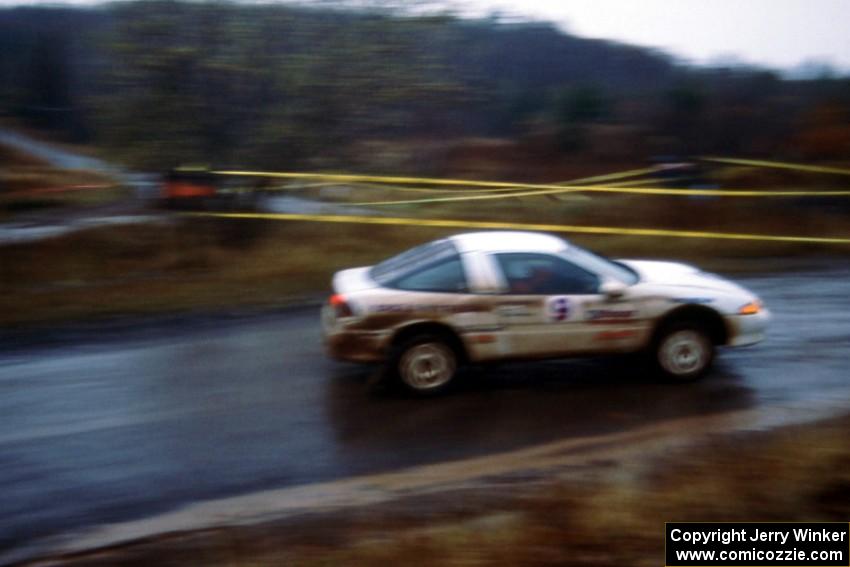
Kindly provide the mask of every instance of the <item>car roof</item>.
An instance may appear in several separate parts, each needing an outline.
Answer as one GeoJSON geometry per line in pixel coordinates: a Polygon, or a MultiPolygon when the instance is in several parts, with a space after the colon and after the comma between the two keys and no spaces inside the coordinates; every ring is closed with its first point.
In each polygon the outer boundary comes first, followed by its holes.
{"type": "Polygon", "coordinates": [[[486,231],[458,234],[449,238],[461,253],[476,251],[493,252],[547,252],[551,253],[565,250],[568,246],[565,240],[555,236],[541,233],[518,231],[486,231]]]}

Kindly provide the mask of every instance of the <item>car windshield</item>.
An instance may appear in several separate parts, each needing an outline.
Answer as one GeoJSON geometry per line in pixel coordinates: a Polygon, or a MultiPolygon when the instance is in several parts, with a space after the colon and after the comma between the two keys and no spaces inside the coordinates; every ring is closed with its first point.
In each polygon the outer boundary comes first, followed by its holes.
{"type": "Polygon", "coordinates": [[[584,267],[604,277],[611,278],[629,285],[633,285],[639,281],[639,277],[636,271],[622,263],[611,260],[601,255],[571,244],[568,252],[569,258],[584,267]]]}
{"type": "Polygon", "coordinates": [[[371,278],[381,285],[386,285],[400,278],[421,268],[457,255],[458,253],[453,243],[448,240],[439,240],[413,248],[380,263],[371,268],[370,273],[371,278]]]}

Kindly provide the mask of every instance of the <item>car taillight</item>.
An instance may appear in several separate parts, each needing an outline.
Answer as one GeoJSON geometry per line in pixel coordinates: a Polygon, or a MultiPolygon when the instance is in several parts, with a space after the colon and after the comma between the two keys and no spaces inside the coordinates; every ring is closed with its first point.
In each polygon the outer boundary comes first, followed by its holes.
{"type": "Polygon", "coordinates": [[[329,304],[334,310],[335,315],[340,318],[353,316],[353,312],[347,302],[344,296],[340,294],[334,294],[329,299],[329,304]]]}

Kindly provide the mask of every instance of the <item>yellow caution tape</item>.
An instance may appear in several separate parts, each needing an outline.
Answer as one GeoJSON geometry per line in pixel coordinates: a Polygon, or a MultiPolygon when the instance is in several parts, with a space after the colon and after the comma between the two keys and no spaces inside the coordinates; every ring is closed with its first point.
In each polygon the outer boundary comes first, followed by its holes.
{"type": "Polygon", "coordinates": [[[704,161],[736,165],[741,165],[757,167],[775,168],[795,170],[817,173],[835,174],[842,175],[850,175],[850,169],[822,166],[817,166],[801,164],[760,160],[754,160],[746,159],[707,156],[699,158],[704,161]]]}
{"type": "Polygon", "coordinates": [[[401,200],[356,202],[348,204],[355,206],[380,206],[393,205],[416,204],[446,202],[461,202],[479,200],[486,200],[501,199],[542,195],[549,195],[574,191],[574,188],[566,189],[531,191],[492,194],[480,195],[470,195],[456,196],[401,200]]]}
{"type": "MultiPolygon", "coordinates": [[[[415,187],[406,187],[372,183],[355,184],[363,187],[385,189],[406,192],[431,193],[446,196],[450,194],[465,193],[482,194],[480,193],[493,194],[511,192],[515,192],[517,188],[478,188],[474,189],[461,187],[442,189],[415,187]]],[[[662,168],[652,167],[583,178],[574,179],[557,183],[558,186],[587,183],[595,186],[599,182],[613,179],[633,177],[657,171],[662,168]]],[[[656,182],[656,179],[644,179],[618,184],[623,187],[642,185],[656,182]]],[[[571,188],[568,192],[573,192],[571,188]]]]}
{"type": "Polygon", "coordinates": [[[850,238],[771,235],[656,229],[588,226],[524,223],[493,221],[473,221],[449,219],[426,219],[393,217],[275,213],[215,213],[197,212],[184,215],[199,217],[214,217],[240,219],[254,219],[385,225],[419,226],[445,228],[504,229],[590,234],[693,238],[735,240],[788,242],[826,244],[850,244],[850,238]]]}
{"type": "Polygon", "coordinates": [[[333,181],[323,181],[321,182],[306,183],[295,185],[289,185],[276,187],[264,188],[262,190],[303,190],[338,186],[340,183],[333,181]]]}
{"type": "Polygon", "coordinates": [[[507,192],[496,195],[481,195],[414,200],[384,201],[365,203],[352,203],[358,205],[390,205],[423,202],[432,202],[489,199],[575,192],[595,192],[649,195],[704,196],[729,197],[793,197],[816,196],[850,196],[850,191],[793,191],[747,190],[693,189],[650,188],[636,188],[574,185],[570,186],[546,184],[525,184],[505,182],[475,181],[452,179],[422,178],[340,174],[278,172],[219,171],[215,174],[226,175],[260,176],[295,179],[322,179],[353,183],[386,183],[404,185],[461,186],[495,188],[511,188],[524,191],[507,192]]]}
{"type": "Polygon", "coordinates": [[[304,179],[327,180],[343,183],[366,184],[372,183],[385,184],[414,185],[426,185],[456,187],[497,188],[507,191],[514,191],[520,189],[555,189],[559,188],[572,189],[568,184],[588,183],[614,177],[632,176],[655,170],[658,168],[647,168],[642,170],[633,170],[626,172],[583,178],[552,184],[535,184],[454,179],[364,175],[354,174],[339,174],[296,172],[267,172],[227,170],[210,172],[217,175],[257,177],[267,177],[289,179],[304,179]]]}
{"type": "MultiPolygon", "coordinates": [[[[638,186],[656,184],[660,182],[659,178],[651,177],[653,178],[642,179],[631,181],[622,182],[617,184],[618,187],[634,187],[638,186]]],[[[677,177],[675,181],[681,181],[690,178],[686,177],[677,177]]],[[[683,189],[686,191],[689,189],[683,189]]],[[[595,184],[590,185],[594,186],[595,184]]]]}
{"type": "MultiPolygon", "coordinates": [[[[469,182],[458,180],[459,185],[449,189],[434,189],[418,187],[404,187],[387,185],[385,181],[378,182],[373,180],[372,183],[345,181],[353,184],[368,187],[375,187],[406,192],[439,193],[443,194],[455,192],[469,191],[494,193],[515,191],[519,187],[524,187],[523,185],[511,184],[508,188],[474,189],[465,188],[469,182]]],[[[573,184],[599,184],[596,182],[614,179],[633,177],[657,171],[663,168],[657,167],[645,168],[575,179],[556,183],[557,187],[573,184]]],[[[213,174],[222,175],[264,176],[275,177],[307,176],[311,178],[317,175],[321,177],[328,177],[321,174],[306,173],[302,174],[292,174],[283,172],[212,171],[213,174]]],[[[337,185],[344,181],[323,181],[309,184],[304,184],[292,187],[268,188],[266,190],[277,190],[304,189],[337,185]]],[[[644,180],[636,184],[644,184],[649,180],[644,180]]],[[[376,177],[373,179],[390,179],[382,177],[376,177]]],[[[630,185],[624,182],[623,186],[630,185]]]]}
{"type": "MultiPolygon", "coordinates": [[[[660,181],[656,178],[652,177],[653,178],[640,179],[632,181],[620,182],[617,184],[619,188],[656,184],[660,181]]],[[[575,190],[568,191],[573,194],[569,197],[572,199],[590,199],[591,197],[584,195],[575,195],[575,190]]],[[[549,198],[559,201],[564,200],[558,195],[545,195],[549,198]]],[[[591,186],[605,186],[602,184],[598,184],[592,183],[591,186]]],[[[677,180],[688,179],[686,178],[677,178],[677,180]]]]}
{"type": "Polygon", "coordinates": [[[545,195],[551,195],[572,192],[597,192],[651,195],[702,196],[729,197],[792,197],[815,196],[850,196],[850,191],[772,191],[742,190],[690,189],[686,190],[661,188],[638,188],[587,186],[571,186],[552,189],[544,189],[529,191],[481,195],[471,195],[402,200],[361,202],[349,203],[358,206],[378,206],[429,203],[499,199],[545,195]]]}
{"type": "Polygon", "coordinates": [[[472,193],[477,194],[484,193],[491,194],[509,192],[515,192],[516,188],[479,188],[473,189],[461,187],[438,189],[434,188],[414,187],[408,187],[374,183],[356,183],[355,186],[380,189],[386,189],[405,192],[426,193],[448,195],[446,194],[472,193]]]}
{"type": "Polygon", "coordinates": [[[562,185],[592,183],[596,183],[602,181],[606,181],[634,177],[656,172],[664,168],[657,166],[652,167],[644,168],[612,173],[577,179],[570,180],[557,183],[557,185],[562,185]]]}
{"type": "MultiPolygon", "coordinates": [[[[486,193],[515,191],[517,189],[512,188],[508,189],[471,189],[465,190],[461,188],[453,188],[439,189],[416,187],[407,187],[373,183],[349,183],[355,187],[371,188],[385,190],[392,190],[406,192],[437,194],[447,194],[468,191],[482,192],[486,193]]],[[[266,191],[289,191],[342,186],[342,182],[336,181],[325,181],[264,188],[262,189],[266,191]]]]}
{"type": "MultiPolygon", "coordinates": [[[[477,195],[484,193],[488,195],[497,194],[514,193],[503,195],[506,197],[521,197],[535,194],[534,192],[526,194],[512,189],[428,189],[420,187],[397,187],[389,185],[378,185],[365,183],[361,185],[366,187],[385,188],[400,191],[427,193],[438,193],[445,196],[454,193],[473,193],[477,195]]],[[[642,185],[649,185],[653,183],[659,183],[659,179],[653,177],[648,179],[640,179],[633,181],[626,181],[617,185],[618,188],[625,187],[636,187],[642,185]]],[[[564,181],[561,183],[579,183],[592,180],[594,178],[589,177],[584,179],[576,179],[572,181],[564,181]]],[[[407,202],[413,203],[430,202],[430,199],[415,199],[407,202]]],[[[396,203],[392,201],[385,203],[350,203],[359,205],[372,204],[383,204],[396,203]]],[[[566,193],[575,192],[578,190],[571,188],[563,192],[566,193]]],[[[465,198],[455,200],[468,200],[469,196],[465,198]]],[[[582,196],[585,200],[590,197],[582,196]]],[[[550,194],[546,196],[554,196],[550,194]]],[[[589,185],[593,187],[596,185],[589,185]]]]}
{"type": "MultiPolygon", "coordinates": [[[[441,189],[415,188],[364,183],[361,186],[372,187],[381,187],[389,189],[407,192],[440,193],[442,194],[464,192],[473,192],[477,194],[484,193],[492,193],[511,192],[516,191],[516,187],[506,188],[499,188],[489,189],[485,188],[471,189],[460,187],[449,189],[441,189]]],[[[601,185],[600,181],[604,181],[638,176],[657,171],[662,168],[654,167],[646,168],[576,179],[558,182],[554,185],[561,186],[580,184],[601,185]]],[[[656,181],[654,178],[621,183],[619,186],[623,187],[648,184],[656,181]]]]}

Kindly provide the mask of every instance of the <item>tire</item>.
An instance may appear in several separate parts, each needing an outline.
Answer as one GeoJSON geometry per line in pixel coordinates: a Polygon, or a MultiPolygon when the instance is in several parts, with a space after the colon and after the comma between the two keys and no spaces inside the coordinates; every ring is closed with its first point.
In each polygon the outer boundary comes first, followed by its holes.
{"type": "Polygon", "coordinates": [[[683,322],[668,324],[661,330],[653,343],[651,354],[653,366],[657,373],[663,378],[669,381],[680,382],[688,382],[696,380],[704,376],[711,366],[715,352],[714,344],[705,328],[697,322],[683,322]]]}
{"type": "Polygon", "coordinates": [[[449,389],[454,383],[460,360],[457,352],[449,342],[438,335],[425,334],[412,337],[402,342],[394,350],[389,369],[399,385],[407,392],[421,397],[437,395],[449,389]]]}

